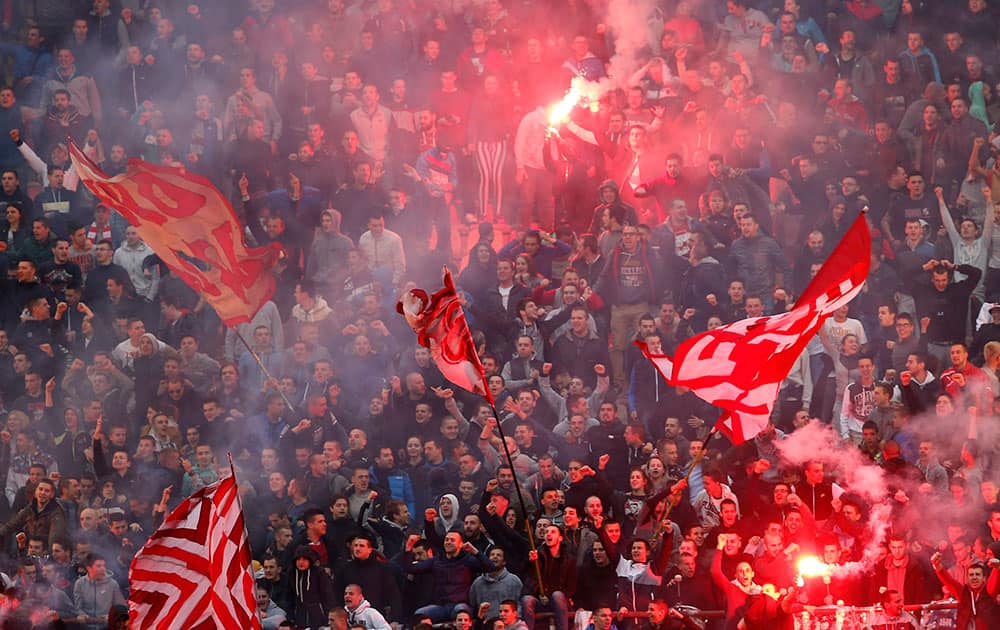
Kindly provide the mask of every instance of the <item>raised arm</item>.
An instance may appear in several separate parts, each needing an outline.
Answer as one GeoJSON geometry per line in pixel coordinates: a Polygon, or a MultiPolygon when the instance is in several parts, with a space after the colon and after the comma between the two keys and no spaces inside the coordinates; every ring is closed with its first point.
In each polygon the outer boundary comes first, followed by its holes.
{"type": "MultiPolygon", "coordinates": [[[[942,562],[940,552],[937,552],[931,556],[931,563],[937,577],[945,587],[947,587],[951,593],[956,599],[960,598],[965,587],[951,576],[945,569],[942,562]]],[[[989,589],[989,581],[986,588],[989,589]]]]}
{"type": "Polygon", "coordinates": [[[728,595],[731,585],[730,581],[726,578],[722,570],[722,561],[723,549],[726,543],[727,534],[719,534],[717,548],[711,564],[711,576],[716,585],[723,593],[728,595]]]}
{"type": "Polygon", "coordinates": [[[952,218],[944,198],[943,189],[941,186],[935,186],[934,191],[938,204],[939,212],[941,217],[942,223],[946,229],[948,236],[953,248],[957,247],[961,240],[960,236],[952,218]]]}

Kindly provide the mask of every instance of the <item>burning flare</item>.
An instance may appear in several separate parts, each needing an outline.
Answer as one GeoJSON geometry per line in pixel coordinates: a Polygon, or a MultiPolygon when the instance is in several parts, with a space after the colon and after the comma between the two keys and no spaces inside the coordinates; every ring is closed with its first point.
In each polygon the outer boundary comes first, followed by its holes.
{"type": "Polygon", "coordinates": [[[823,562],[816,556],[801,556],[797,563],[797,571],[798,575],[797,582],[798,586],[803,586],[804,578],[822,577],[829,576],[831,572],[831,566],[823,562]]]}
{"type": "Polygon", "coordinates": [[[582,93],[578,88],[578,79],[574,79],[570,88],[562,100],[551,106],[548,117],[548,121],[550,128],[554,129],[566,121],[569,117],[573,109],[580,101],[582,97],[582,93]]]}

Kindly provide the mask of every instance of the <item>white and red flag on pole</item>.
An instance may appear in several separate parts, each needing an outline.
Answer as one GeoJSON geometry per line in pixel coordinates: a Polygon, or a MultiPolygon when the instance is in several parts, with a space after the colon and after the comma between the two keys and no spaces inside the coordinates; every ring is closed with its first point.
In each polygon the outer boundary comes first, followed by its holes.
{"type": "Polygon", "coordinates": [[[406,292],[397,303],[397,311],[404,316],[417,335],[420,344],[430,349],[433,360],[445,378],[456,385],[485,398],[493,405],[493,399],[487,386],[484,369],[481,363],[449,270],[444,267],[444,287],[428,297],[426,290],[417,288],[406,292]]]}
{"type": "Polygon", "coordinates": [[[230,476],[197,491],[172,511],[135,557],[130,568],[130,627],[134,630],[172,630],[180,628],[198,630],[261,629],[256,609],[255,586],[251,565],[251,558],[235,478],[230,476]]]}
{"type": "Polygon", "coordinates": [[[766,426],[781,384],[827,317],[840,307],[849,303],[861,290],[869,271],[871,242],[863,212],[849,229],[790,311],[776,315],[746,319],[699,334],[682,342],[673,357],[650,354],[644,342],[635,342],[669,384],[688,388],[700,398],[724,410],[714,427],[736,443],[752,439],[766,426]]]}
{"type": "Polygon", "coordinates": [[[169,268],[175,274],[210,303],[224,323],[230,326],[249,321],[271,296],[276,285],[271,270],[280,257],[280,247],[276,244],[253,248],[244,244],[242,225],[229,203],[207,178],[179,168],[155,165],[139,160],[130,160],[124,173],[109,178],[72,142],[69,155],[81,180],[98,199],[121,214],[169,268]]]}

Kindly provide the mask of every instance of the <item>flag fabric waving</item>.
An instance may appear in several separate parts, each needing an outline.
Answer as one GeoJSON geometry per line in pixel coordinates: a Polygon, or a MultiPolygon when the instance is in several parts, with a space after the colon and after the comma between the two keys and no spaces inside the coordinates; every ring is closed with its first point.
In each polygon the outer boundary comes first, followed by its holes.
{"type": "Polygon", "coordinates": [[[736,444],[751,439],[766,426],[781,384],[809,342],[819,330],[825,319],[840,307],[849,303],[861,290],[869,270],[871,241],[863,212],[849,229],[791,310],[777,315],[746,319],[699,334],[684,341],[672,357],[651,354],[643,342],[635,342],[669,384],[688,388],[700,398],[724,410],[715,426],[736,444]]]}
{"type": "Polygon", "coordinates": [[[181,628],[196,630],[261,629],[256,609],[255,585],[251,568],[251,555],[246,537],[243,516],[238,502],[236,478],[230,476],[199,490],[181,503],[164,521],[133,560],[130,570],[130,628],[137,630],[170,630],[181,628]]]}
{"type": "Polygon", "coordinates": [[[211,304],[225,324],[233,325],[249,321],[274,292],[275,282],[271,269],[277,261],[281,251],[277,244],[256,248],[246,247],[240,222],[229,203],[208,179],[180,168],[153,165],[139,160],[129,160],[126,172],[109,178],[72,142],[69,155],[81,180],[99,200],[119,212],[172,271],[211,304]]]}
{"type": "Polygon", "coordinates": [[[397,304],[397,311],[404,316],[417,335],[419,343],[431,350],[432,357],[442,374],[451,382],[486,399],[492,404],[493,398],[488,389],[484,370],[479,358],[461,305],[458,298],[450,271],[444,267],[444,287],[429,297],[426,291],[418,288],[405,293],[397,304]]]}

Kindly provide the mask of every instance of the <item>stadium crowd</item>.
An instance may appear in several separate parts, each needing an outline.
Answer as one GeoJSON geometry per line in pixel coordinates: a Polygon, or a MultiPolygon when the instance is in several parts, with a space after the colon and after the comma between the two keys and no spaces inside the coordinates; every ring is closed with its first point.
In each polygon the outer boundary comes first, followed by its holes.
{"type": "Polygon", "coordinates": [[[802,605],[880,605],[872,628],[919,626],[901,606],[952,595],[960,629],[1000,628],[1000,514],[997,449],[1000,414],[1000,241],[993,233],[1000,194],[998,48],[1000,16],[988,0],[479,0],[215,0],[0,0],[0,269],[0,488],[3,627],[124,628],[129,563],[166,513],[198,488],[237,472],[256,570],[263,627],[381,629],[449,622],[458,628],[531,629],[542,611],[553,613],[554,628],[787,627],[802,605]],[[827,321],[782,385],[772,422],[756,439],[735,446],[710,430],[719,413],[685,389],[667,386],[632,341],[669,355],[686,339],[709,328],[787,310],[861,212],[872,233],[871,272],[862,295],[827,321]],[[133,157],[208,177],[232,201],[251,244],[281,244],[274,298],[237,335],[157,257],[136,228],[84,189],[69,162],[68,137],[108,174],[122,174],[133,157]],[[442,264],[452,267],[497,408],[445,381],[394,306],[405,289],[440,287],[442,264]],[[890,488],[876,503],[842,484],[842,472],[813,457],[787,466],[780,444],[818,422],[833,428],[845,451],[859,452],[890,488]],[[559,121],[548,116],[576,76],[609,88],[559,121]],[[797,580],[796,561],[812,553],[833,569],[833,577],[797,580]],[[725,610],[725,619],[704,621],[690,609],[725,610]]]}

